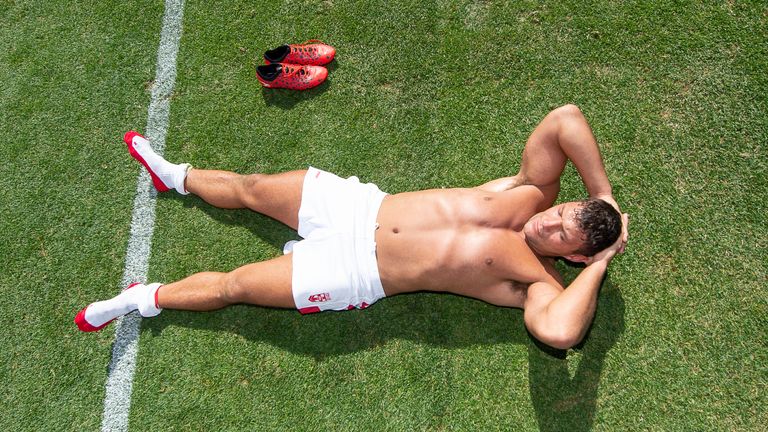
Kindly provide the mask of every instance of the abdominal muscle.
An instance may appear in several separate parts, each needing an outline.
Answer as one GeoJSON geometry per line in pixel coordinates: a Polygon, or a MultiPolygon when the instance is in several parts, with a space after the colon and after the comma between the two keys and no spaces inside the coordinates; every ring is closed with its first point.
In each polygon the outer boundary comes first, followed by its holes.
{"type": "Polygon", "coordinates": [[[521,307],[524,300],[526,283],[518,283],[517,266],[535,258],[526,246],[519,228],[529,216],[516,217],[522,210],[500,194],[480,191],[476,189],[447,189],[415,192],[386,196],[376,218],[379,225],[376,235],[378,268],[386,296],[415,291],[445,291],[477,298],[501,305],[521,307]]]}

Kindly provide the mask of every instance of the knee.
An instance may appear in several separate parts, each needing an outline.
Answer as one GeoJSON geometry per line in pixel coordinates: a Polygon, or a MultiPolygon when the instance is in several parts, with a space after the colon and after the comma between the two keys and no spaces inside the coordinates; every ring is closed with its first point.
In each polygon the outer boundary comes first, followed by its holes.
{"type": "Polygon", "coordinates": [[[243,283],[239,279],[235,272],[229,272],[221,275],[219,287],[219,296],[221,300],[229,304],[242,303],[246,302],[246,290],[243,283]]]}
{"type": "Polygon", "coordinates": [[[241,181],[241,197],[245,200],[257,198],[264,179],[268,176],[264,174],[251,174],[242,176],[241,181]]]}
{"type": "Polygon", "coordinates": [[[260,185],[264,179],[268,175],[262,174],[250,174],[242,176],[242,182],[244,190],[253,193],[257,192],[260,185]]]}

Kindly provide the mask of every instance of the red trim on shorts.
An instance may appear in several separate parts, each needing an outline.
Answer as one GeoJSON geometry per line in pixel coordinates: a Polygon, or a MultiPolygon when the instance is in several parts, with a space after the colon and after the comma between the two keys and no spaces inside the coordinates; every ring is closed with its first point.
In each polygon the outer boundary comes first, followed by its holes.
{"type": "Polygon", "coordinates": [[[299,312],[304,315],[304,314],[308,314],[321,312],[321,309],[317,306],[311,306],[313,307],[298,308],[299,312]]]}

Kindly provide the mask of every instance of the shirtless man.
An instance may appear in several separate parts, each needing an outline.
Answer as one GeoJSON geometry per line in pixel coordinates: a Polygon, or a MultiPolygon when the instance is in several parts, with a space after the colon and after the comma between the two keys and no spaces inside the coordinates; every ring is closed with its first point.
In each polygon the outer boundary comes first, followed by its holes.
{"type": "Polygon", "coordinates": [[[169,163],[153,152],[147,140],[131,131],[125,137],[131,155],[148,169],[159,192],[173,188],[182,194],[193,193],[215,207],[232,209],[247,208],[275,219],[297,230],[304,240],[286,247],[286,254],[271,260],[249,264],[227,273],[203,272],[169,284],[135,284],[112,299],[91,304],[76,315],[75,322],[82,331],[97,331],[117,317],[137,309],[145,317],[157,315],[163,309],[207,311],[238,303],[298,309],[303,313],[366,307],[380,298],[415,291],[449,292],[475,298],[500,306],[523,308],[525,325],[536,338],[555,348],[569,348],[582,340],[593,318],[600,286],[610,260],[624,249],[627,239],[627,216],[619,214],[592,130],[577,106],[567,105],[551,111],[528,137],[519,173],[515,176],[498,179],[474,188],[436,189],[387,195],[371,184],[360,184],[356,178],[343,179],[315,168],[272,175],[259,174],[243,175],[222,171],[203,170],[169,163]],[[576,165],[591,199],[552,206],[560,189],[560,176],[568,159],[576,165]],[[555,256],[586,264],[585,268],[567,288],[554,266],[555,256]]]}

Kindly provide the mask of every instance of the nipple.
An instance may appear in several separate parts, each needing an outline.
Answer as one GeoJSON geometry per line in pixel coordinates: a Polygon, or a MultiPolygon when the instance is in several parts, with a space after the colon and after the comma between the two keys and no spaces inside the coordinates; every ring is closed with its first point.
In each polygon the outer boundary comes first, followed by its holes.
{"type": "Polygon", "coordinates": [[[485,264],[489,266],[493,264],[493,259],[491,258],[486,258],[485,260],[485,264]]]}

